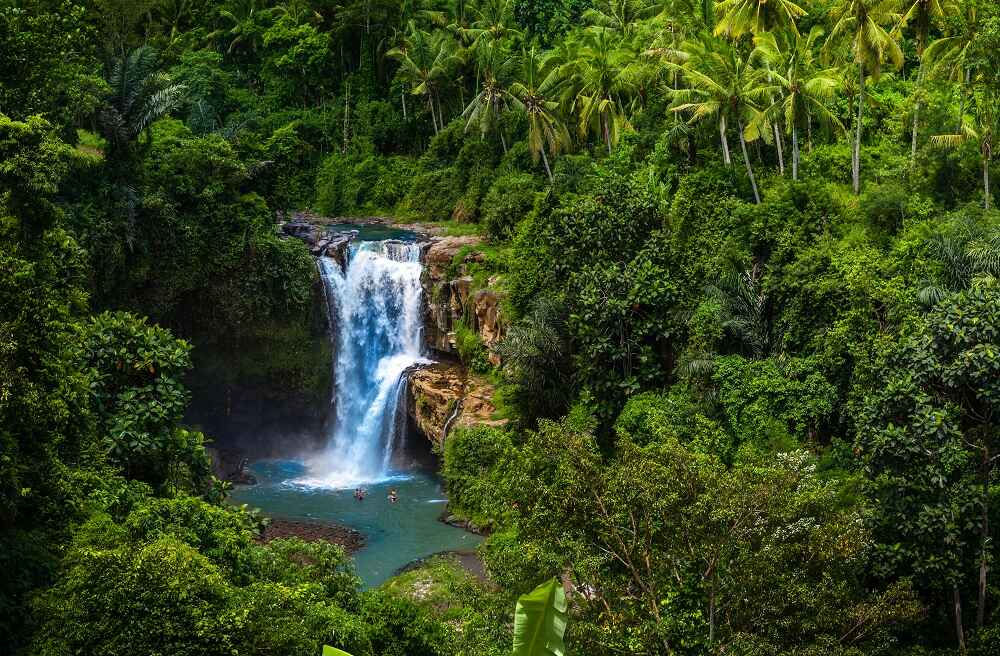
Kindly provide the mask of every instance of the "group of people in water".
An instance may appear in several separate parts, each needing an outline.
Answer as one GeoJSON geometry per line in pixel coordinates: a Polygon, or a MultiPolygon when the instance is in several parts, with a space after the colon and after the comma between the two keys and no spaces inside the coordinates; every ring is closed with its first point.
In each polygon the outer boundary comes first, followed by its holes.
{"type": "MultiPolygon", "coordinates": [[[[354,498],[359,502],[364,500],[369,492],[364,487],[357,487],[354,492],[354,498]]],[[[388,498],[389,502],[394,503],[398,501],[397,489],[393,488],[389,490],[388,498]]]]}

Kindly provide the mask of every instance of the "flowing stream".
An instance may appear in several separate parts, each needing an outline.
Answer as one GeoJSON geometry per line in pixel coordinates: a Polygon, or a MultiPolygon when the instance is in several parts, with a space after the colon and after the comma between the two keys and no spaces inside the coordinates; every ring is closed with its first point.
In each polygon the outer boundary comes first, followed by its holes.
{"type": "Polygon", "coordinates": [[[325,447],[319,452],[302,460],[263,461],[252,466],[260,484],[234,490],[231,500],[260,508],[271,515],[293,519],[334,522],[362,531],[367,544],[355,557],[356,570],[366,586],[377,585],[411,561],[441,551],[473,548],[481,538],[437,521],[446,501],[435,475],[406,463],[406,368],[428,361],[423,349],[420,247],[411,233],[387,232],[383,229],[373,234],[362,231],[350,247],[344,270],[334,258],[320,258],[319,265],[326,293],[333,351],[334,384],[325,447]],[[353,497],[355,487],[364,487],[369,495],[361,502],[353,497]],[[387,498],[390,488],[398,491],[398,501],[390,502],[387,498]]]}

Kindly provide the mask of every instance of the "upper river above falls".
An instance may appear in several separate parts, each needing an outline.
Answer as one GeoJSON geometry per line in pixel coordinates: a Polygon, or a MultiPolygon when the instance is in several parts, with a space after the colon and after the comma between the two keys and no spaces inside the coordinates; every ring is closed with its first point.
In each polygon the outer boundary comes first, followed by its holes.
{"type": "Polygon", "coordinates": [[[365,545],[354,557],[356,568],[366,588],[380,584],[406,564],[440,551],[473,549],[482,538],[438,521],[447,503],[436,475],[409,452],[429,449],[420,436],[408,434],[405,405],[406,369],[431,362],[423,338],[423,302],[420,278],[422,267],[417,235],[388,226],[343,224],[323,228],[328,233],[356,232],[343,266],[331,257],[317,258],[327,298],[334,381],[324,443],[319,450],[296,459],[262,460],[251,467],[259,484],[235,488],[230,500],[260,509],[267,515],[288,519],[337,524],[358,530],[365,536],[365,545]],[[354,498],[355,487],[364,487],[369,494],[362,502],[354,498]],[[395,504],[387,498],[391,488],[399,493],[395,504]]]}

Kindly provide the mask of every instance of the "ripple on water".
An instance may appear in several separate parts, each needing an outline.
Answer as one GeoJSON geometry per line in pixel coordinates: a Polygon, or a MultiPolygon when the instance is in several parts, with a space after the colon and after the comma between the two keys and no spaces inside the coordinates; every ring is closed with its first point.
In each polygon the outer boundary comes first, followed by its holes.
{"type": "Polygon", "coordinates": [[[353,495],[355,486],[337,488],[302,484],[302,478],[309,476],[305,464],[295,461],[277,460],[257,462],[251,468],[260,483],[256,486],[235,488],[230,498],[233,502],[259,508],[266,514],[284,518],[336,523],[355,529],[365,534],[366,544],[354,557],[356,569],[365,587],[377,586],[393,575],[397,570],[417,559],[444,551],[474,549],[483,538],[439,521],[445,500],[440,482],[434,477],[424,472],[392,473],[387,480],[365,485],[368,494],[364,501],[357,501],[353,495]],[[397,489],[398,501],[392,504],[388,499],[389,489],[397,489]]]}

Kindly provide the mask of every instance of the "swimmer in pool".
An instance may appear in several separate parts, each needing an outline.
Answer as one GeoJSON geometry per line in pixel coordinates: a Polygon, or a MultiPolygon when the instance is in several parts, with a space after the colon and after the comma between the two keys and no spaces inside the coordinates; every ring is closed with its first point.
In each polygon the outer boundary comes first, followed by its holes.
{"type": "Polygon", "coordinates": [[[388,500],[392,503],[396,503],[398,499],[398,497],[395,489],[391,489],[388,496],[388,500]]]}

